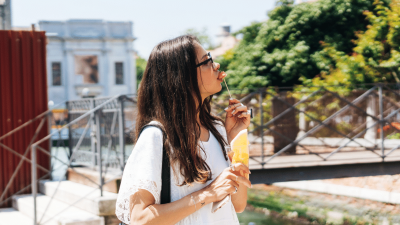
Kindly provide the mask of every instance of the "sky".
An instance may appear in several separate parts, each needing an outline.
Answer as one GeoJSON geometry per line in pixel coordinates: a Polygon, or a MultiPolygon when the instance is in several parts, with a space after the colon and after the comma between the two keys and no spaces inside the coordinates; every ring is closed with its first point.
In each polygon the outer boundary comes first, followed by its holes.
{"type": "Polygon", "coordinates": [[[200,1],[182,0],[144,0],[140,1],[132,0],[12,0],[12,26],[17,27],[27,27],[36,24],[41,20],[97,19],[101,19],[109,21],[133,21],[133,36],[138,39],[134,41],[134,47],[140,56],[147,59],[153,47],[161,41],[173,38],[183,34],[186,29],[193,28],[199,30],[206,28],[208,34],[216,44],[216,36],[219,32],[220,24],[230,24],[232,32],[238,31],[243,27],[250,25],[252,21],[263,21],[267,19],[267,12],[273,9],[275,5],[275,0],[204,0],[200,1]]]}

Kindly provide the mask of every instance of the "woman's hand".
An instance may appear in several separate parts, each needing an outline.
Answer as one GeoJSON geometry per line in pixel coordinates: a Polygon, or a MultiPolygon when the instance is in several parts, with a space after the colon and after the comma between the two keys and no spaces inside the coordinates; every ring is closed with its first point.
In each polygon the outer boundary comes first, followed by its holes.
{"type": "Polygon", "coordinates": [[[247,111],[247,107],[240,103],[240,101],[236,99],[230,99],[229,102],[229,106],[224,110],[227,112],[226,117],[225,126],[229,144],[235,136],[242,130],[247,129],[250,124],[250,116],[251,116],[247,111]]]}
{"type": "Polygon", "coordinates": [[[244,185],[251,189],[251,182],[245,177],[236,175],[235,172],[243,171],[243,173],[250,173],[249,168],[245,165],[241,163],[232,164],[234,172],[231,167],[226,168],[213,182],[208,185],[205,189],[211,196],[213,196],[212,202],[216,202],[221,200],[230,194],[234,194],[236,190],[240,185],[244,185]]]}

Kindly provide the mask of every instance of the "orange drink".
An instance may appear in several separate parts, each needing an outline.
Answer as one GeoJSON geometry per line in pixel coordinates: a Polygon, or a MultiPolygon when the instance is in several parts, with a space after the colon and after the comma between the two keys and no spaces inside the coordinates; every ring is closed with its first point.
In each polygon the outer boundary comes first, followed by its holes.
{"type": "MultiPolygon", "coordinates": [[[[238,135],[231,141],[231,150],[232,150],[228,155],[231,160],[233,164],[238,163],[242,163],[246,165],[247,166],[249,166],[249,142],[248,140],[247,129],[243,129],[245,130],[240,131],[238,135]]],[[[248,174],[246,174],[247,179],[248,178],[248,174]]],[[[241,175],[243,175],[242,172],[241,175]]]]}

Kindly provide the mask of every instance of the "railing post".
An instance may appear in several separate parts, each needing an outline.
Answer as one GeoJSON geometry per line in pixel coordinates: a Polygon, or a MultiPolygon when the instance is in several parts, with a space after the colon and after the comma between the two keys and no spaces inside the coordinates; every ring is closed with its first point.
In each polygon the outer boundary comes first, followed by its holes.
{"type": "MultiPolygon", "coordinates": [[[[72,144],[73,146],[72,139],[72,128],[70,127],[66,128],[68,129],[68,139],[69,137],[68,141],[69,153],[69,157],[71,157],[73,153],[73,149],[72,144]]],[[[69,124],[70,123],[72,118],[71,119],[72,114],[71,111],[72,107],[70,107],[71,102],[67,101],[66,104],[66,108],[68,111],[67,124],[69,124]]]]}
{"type": "MultiPolygon", "coordinates": [[[[96,168],[96,144],[95,146],[96,140],[96,130],[95,118],[95,114],[93,113],[92,112],[90,117],[91,123],[91,144],[92,162],[92,167],[93,169],[96,168]]],[[[90,100],[90,110],[91,110],[95,107],[94,104],[94,100],[92,97],[90,100]]]]}
{"type": "Polygon", "coordinates": [[[259,103],[260,109],[260,122],[261,140],[261,165],[263,169],[264,167],[264,137],[263,120],[263,108],[262,104],[263,100],[263,91],[264,90],[260,89],[259,103]]]}
{"type": "Polygon", "coordinates": [[[100,117],[100,110],[102,109],[100,109],[95,112],[96,124],[96,138],[97,156],[97,160],[99,168],[99,173],[100,191],[100,195],[103,196],[103,186],[102,167],[102,161],[101,142],[101,130],[100,117]]]}
{"type": "Polygon", "coordinates": [[[384,117],[383,112],[384,114],[383,107],[383,93],[382,86],[380,83],[379,88],[379,101],[380,119],[380,130],[381,144],[382,158],[383,162],[385,157],[384,150],[384,133],[383,129],[384,125],[384,117]]]}
{"type": "Polygon", "coordinates": [[[119,117],[118,115],[119,121],[119,143],[121,151],[121,170],[123,171],[125,164],[125,148],[124,129],[124,111],[123,98],[122,96],[118,98],[119,102],[119,111],[118,109],[119,117]]]}
{"type": "MultiPolygon", "coordinates": [[[[46,115],[48,124],[48,133],[51,134],[52,132],[52,118],[53,114],[51,111],[50,113],[46,115]]],[[[52,144],[53,146],[53,141],[51,137],[49,139],[49,148],[51,154],[52,144]]],[[[52,162],[51,157],[49,157],[49,164],[51,168],[52,162]]],[[[48,179],[53,180],[52,174],[50,172],[50,178],[48,179]]]]}
{"type": "MultiPolygon", "coordinates": [[[[367,104],[366,113],[376,117],[377,115],[377,111],[376,100],[374,95],[369,95],[367,98],[367,104]]],[[[377,142],[377,131],[378,125],[375,126],[365,132],[364,139],[371,140],[373,140],[375,146],[377,145],[376,140],[377,142]]],[[[376,122],[373,117],[369,116],[366,116],[366,128],[371,127],[376,122]]]]}
{"type": "MultiPolygon", "coordinates": [[[[302,112],[299,112],[299,131],[297,135],[296,139],[299,137],[303,136],[306,132],[305,133],[306,127],[306,118],[304,113],[303,112],[304,111],[305,111],[306,108],[303,104],[300,108],[300,109],[302,112]]],[[[305,101],[307,98],[307,96],[303,96],[301,99],[301,101],[305,101]]]]}
{"type": "Polygon", "coordinates": [[[37,163],[36,157],[37,159],[36,152],[36,145],[32,145],[31,152],[31,167],[32,185],[31,183],[32,188],[33,206],[33,211],[34,209],[33,216],[33,224],[36,225],[37,225],[37,205],[36,201],[37,193],[37,187],[36,183],[37,179],[37,166],[36,161],[37,163]]]}

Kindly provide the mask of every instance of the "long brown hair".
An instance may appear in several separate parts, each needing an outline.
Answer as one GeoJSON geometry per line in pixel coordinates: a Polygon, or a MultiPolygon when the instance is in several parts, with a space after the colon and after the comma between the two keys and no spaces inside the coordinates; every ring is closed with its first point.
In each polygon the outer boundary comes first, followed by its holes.
{"type": "Polygon", "coordinates": [[[196,65],[198,64],[195,43],[200,41],[194,36],[188,35],[184,35],[173,39],[162,42],[152,49],[138,92],[138,113],[136,121],[136,133],[138,134],[142,127],[152,121],[158,121],[163,125],[167,140],[173,150],[172,152],[168,147],[167,154],[169,155],[171,164],[178,163],[179,167],[179,171],[174,171],[175,176],[179,172],[184,178],[182,185],[190,184],[194,182],[203,183],[211,179],[211,173],[210,168],[202,157],[200,151],[204,151],[199,144],[200,134],[200,125],[197,121],[196,116],[199,111],[200,123],[209,130],[216,138],[221,146],[226,160],[226,152],[224,147],[226,142],[214,125],[224,123],[220,118],[211,114],[211,104],[212,96],[207,97],[202,103],[200,91],[198,86],[196,65]]]}

